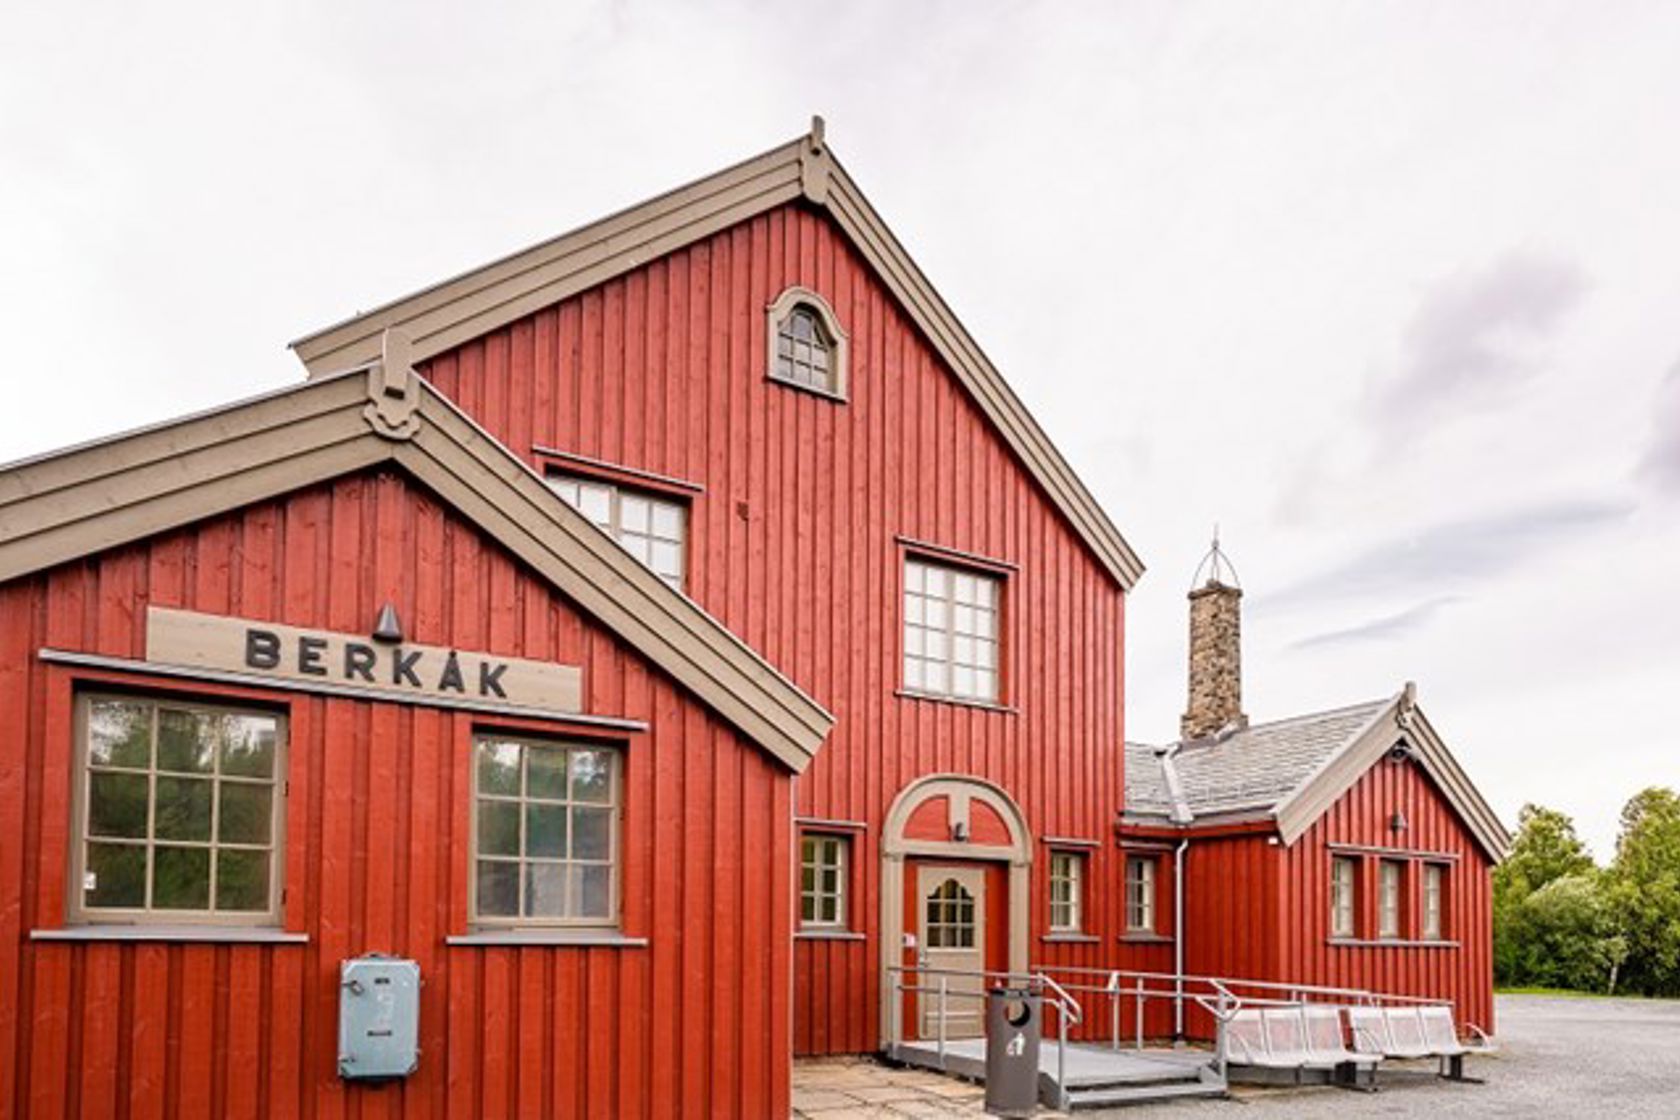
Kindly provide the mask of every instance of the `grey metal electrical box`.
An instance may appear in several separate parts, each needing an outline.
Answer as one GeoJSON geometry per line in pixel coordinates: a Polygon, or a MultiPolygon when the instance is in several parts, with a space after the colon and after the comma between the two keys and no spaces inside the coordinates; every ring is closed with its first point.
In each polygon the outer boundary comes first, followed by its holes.
{"type": "Polygon", "coordinates": [[[420,973],[416,961],[374,954],[341,961],[339,1045],[339,1076],[348,1079],[386,1079],[406,1077],[417,1068],[420,973]]]}

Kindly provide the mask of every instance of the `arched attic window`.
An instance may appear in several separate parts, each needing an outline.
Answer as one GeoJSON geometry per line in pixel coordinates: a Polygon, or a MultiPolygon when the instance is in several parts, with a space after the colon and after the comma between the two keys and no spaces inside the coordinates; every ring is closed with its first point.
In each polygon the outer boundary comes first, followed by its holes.
{"type": "Polygon", "coordinates": [[[768,309],[768,335],[770,347],[768,375],[770,379],[794,387],[841,399],[845,398],[847,390],[847,338],[829,304],[817,293],[801,287],[790,287],[768,309]]]}

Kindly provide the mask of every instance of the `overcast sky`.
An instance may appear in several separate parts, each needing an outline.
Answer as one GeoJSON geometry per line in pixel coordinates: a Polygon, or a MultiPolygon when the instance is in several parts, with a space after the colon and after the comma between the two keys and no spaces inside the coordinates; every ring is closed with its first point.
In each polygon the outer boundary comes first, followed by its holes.
{"type": "Polygon", "coordinates": [[[302,371],[284,345],[299,335],[777,144],[823,112],[836,152],[1150,566],[1129,612],[1129,733],[1170,739],[1184,702],[1185,592],[1216,521],[1246,588],[1246,707],[1256,721],[1387,695],[1415,678],[1425,710],[1509,823],[1528,799],[1572,812],[1601,858],[1610,854],[1620,804],[1639,787],[1680,777],[1680,3],[844,4],[40,4],[10,0],[0,18],[0,317],[7,348],[0,459],[14,458],[297,381],[302,371]]]}

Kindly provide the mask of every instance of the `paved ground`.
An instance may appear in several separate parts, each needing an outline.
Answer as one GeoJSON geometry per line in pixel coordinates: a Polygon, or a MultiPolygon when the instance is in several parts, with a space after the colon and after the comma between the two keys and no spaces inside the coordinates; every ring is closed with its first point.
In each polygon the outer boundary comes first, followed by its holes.
{"type": "MultiPolygon", "coordinates": [[[[1462,1117],[1591,1117],[1595,1120],[1638,1120],[1680,1117],[1680,1002],[1503,996],[1497,1001],[1501,1055],[1469,1061],[1469,1073],[1487,1078],[1485,1086],[1441,1083],[1419,1065],[1414,1071],[1384,1070],[1382,1092],[1366,1095],[1336,1089],[1266,1090],[1238,1088],[1234,1099],[1081,1113],[1077,1116],[1118,1120],[1259,1120],[1263,1117],[1377,1117],[1425,1115],[1434,1120],[1462,1117]]],[[[867,1062],[798,1063],[795,1076],[795,1116],[805,1120],[860,1120],[865,1117],[981,1117],[982,1088],[921,1071],[885,1069],[867,1062]]]]}

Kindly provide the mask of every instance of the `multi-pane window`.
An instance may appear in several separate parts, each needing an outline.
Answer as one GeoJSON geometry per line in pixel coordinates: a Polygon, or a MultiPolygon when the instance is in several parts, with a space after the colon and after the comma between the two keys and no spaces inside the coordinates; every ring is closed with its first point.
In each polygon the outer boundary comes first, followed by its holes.
{"type": "Polygon", "coordinates": [[[1125,901],[1126,905],[1126,930],[1133,933],[1150,933],[1155,931],[1156,861],[1149,857],[1130,856],[1126,861],[1125,901]]]}
{"type": "Polygon", "coordinates": [[[1426,939],[1441,939],[1444,934],[1443,909],[1445,869],[1441,864],[1425,864],[1422,868],[1422,936],[1426,939]]]}
{"type": "Polygon", "coordinates": [[[475,820],[474,916],[480,923],[608,925],[615,921],[619,776],[617,751],[596,746],[490,736],[478,738],[474,746],[475,820]]]}
{"type": "Polygon", "coordinates": [[[973,897],[956,879],[947,879],[926,897],[925,927],[927,947],[931,949],[944,948],[973,948],[975,943],[975,902],[973,897]]]}
{"type": "Polygon", "coordinates": [[[816,834],[802,836],[801,857],[801,920],[803,926],[836,928],[844,926],[846,919],[846,840],[839,836],[816,834]]]}
{"type": "Polygon", "coordinates": [[[999,626],[1001,581],[995,577],[912,558],[905,563],[904,687],[907,691],[994,703],[999,696],[999,626]]]}
{"type": "Polygon", "coordinates": [[[839,389],[837,344],[815,309],[808,304],[796,303],[777,323],[774,375],[779,380],[828,393],[837,393],[839,389]]]}
{"type": "Polygon", "coordinates": [[[1382,860],[1379,865],[1379,936],[1383,938],[1399,938],[1401,931],[1401,890],[1402,868],[1399,862],[1392,860],[1382,860]]]}
{"type": "Polygon", "coordinates": [[[1051,852],[1049,875],[1050,905],[1049,925],[1053,932],[1079,932],[1082,928],[1083,855],[1070,852],[1051,852]]]}
{"type": "Polygon", "coordinates": [[[277,922],[280,887],[279,851],[283,829],[284,722],[278,714],[142,698],[91,696],[84,699],[75,877],[74,912],[84,920],[277,922]]]}
{"type": "Polygon", "coordinates": [[[1343,938],[1355,937],[1356,889],[1356,867],[1354,858],[1332,857],[1331,866],[1330,899],[1332,936],[1343,938]]]}
{"type": "Polygon", "coordinates": [[[548,476],[549,486],[566,502],[610,535],[633,556],[671,586],[682,591],[684,580],[684,567],[686,508],[681,502],[623,488],[599,480],[555,473],[548,476]]]}

